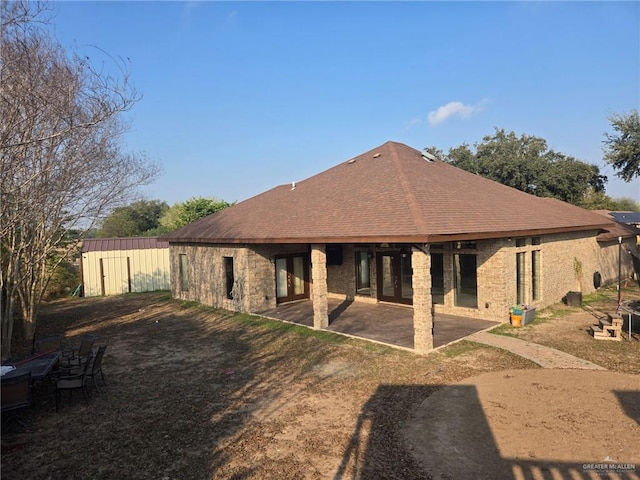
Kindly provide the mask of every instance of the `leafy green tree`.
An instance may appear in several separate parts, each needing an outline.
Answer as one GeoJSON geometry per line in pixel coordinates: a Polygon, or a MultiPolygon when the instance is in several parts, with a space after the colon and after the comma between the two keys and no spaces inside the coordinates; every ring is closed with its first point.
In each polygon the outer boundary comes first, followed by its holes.
{"type": "Polygon", "coordinates": [[[482,142],[475,145],[476,151],[475,155],[479,165],[479,174],[483,176],[528,193],[536,194],[538,179],[542,171],[542,167],[547,151],[546,140],[524,134],[518,138],[513,131],[508,133],[503,129],[496,129],[494,136],[484,136],[482,142]]]}
{"type": "Polygon", "coordinates": [[[140,200],[127,206],[115,208],[107,218],[103,221],[101,229],[97,233],[97,237],[121,237],[144,236],[153,235],[155,231],[160,225],[160,218],[169,208],[168,203],[158,200],[140,200]]]}
{"type": "Polygon", "coordinates": [[[478,174],[480,173],[480,166],[478,161],[468,144],[464,143],[462,145],[450,149],[448,154],[444,158],[455,166],[470,172],[478,174]]]}
{"type": "Polygon", "coordinates": [[[602,192],[589,191],[584,197],[578,206],[591,210],[604,210],[615,211],[619,210],[617,201],[602,192]]]}
{"type": "Polygon", "coordinates": [[[581,206],[588,197],[601,194],[606,198],[605,192],[606,177],[601,175],[597,166],[583,162],[556,152],[550,152],[547,156],[547,160],[537,174],[536,195],[557,198],[576,205],[581,206]]]}
{"type": "MultiPolygon", "coordinates": [[[[524,134],[517,136],[515,133],[496,128],[495,133],[484,137],[482,142],[474,144],[473,149],[466,143],[450,149],[443,159],[455,166],[531,194],[546,197],[553,197],[579,206],[590,196],[596,195],[601,203],[604,199],[604,191],[607,178],[600,174],[599,167],[581,161],[548,148],[546,140],[541,138],[524,134]]],[[[429,147],[427,151],[437,151],[436,147],[429,147]]]]}
{"type": "Polygon", "coordinates": [[[202,197],[194,197],[186,201],[177,203],[170,207],[163,215],[160,220],[160,224],[167,232],[175,230],[206,216],[217,212],[234,204],[219,199],[202,197]]]}
{"type": "Polygon", "coordinates": [[[626,197],[617,198],[613,199],[614,203],[614,207],[610,210],[621,211],[640,212],[640,203],[630,198],[626,197]]]}
{"type": "Polygon", "coordinates": [[[635,178],[640,176],[640,119],[637,109],[628,114],[614,114],[609,119],[615,133],[605,133],[604,148],[605,153],[604,158],[608,162],[617,170],[616,174],[626,182],[630,182],[635,178]]]}

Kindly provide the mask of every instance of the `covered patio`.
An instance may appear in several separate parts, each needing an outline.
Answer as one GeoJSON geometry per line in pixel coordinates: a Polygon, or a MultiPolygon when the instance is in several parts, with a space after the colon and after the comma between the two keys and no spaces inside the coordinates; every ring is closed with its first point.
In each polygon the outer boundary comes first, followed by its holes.
{"type": "MultiPolygon", "coordinates": [[[[366,303],[329,297],[328,301],[329,323],[327,330],[414,350],[413,308],[408,306],[380,303],[366,303]]],[[[450,315],[436,314],[434,319],[433,346],[437,348],[482,330],[499,324],[499,322],[459,317],[450,315]]],[[[262,316],[313,327],[313,306],[309,299],[295,302],[289,302],[259,313],[262,316]]]]}

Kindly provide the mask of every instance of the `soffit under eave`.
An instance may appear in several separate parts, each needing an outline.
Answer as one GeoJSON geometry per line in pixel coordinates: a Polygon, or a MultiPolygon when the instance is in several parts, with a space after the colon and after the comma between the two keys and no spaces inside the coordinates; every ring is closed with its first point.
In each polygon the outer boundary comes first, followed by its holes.
{"type": "Polygon", "coordinates": [[[323,236],[319,237],[251,238],[191,238],[169,239],[169,244],[219,244],[248,245],[253,244],[257,245],[274,244],[330,244],[403,243],[439,243],[453,241],[482,240],[502,238],[533,236],[595,230],[603,230],[603,225],[590,225],[586,226],[528,229],[493,232],[476,232],[445,234],[419,235],[365,236],[339,237],[323,236]]]}

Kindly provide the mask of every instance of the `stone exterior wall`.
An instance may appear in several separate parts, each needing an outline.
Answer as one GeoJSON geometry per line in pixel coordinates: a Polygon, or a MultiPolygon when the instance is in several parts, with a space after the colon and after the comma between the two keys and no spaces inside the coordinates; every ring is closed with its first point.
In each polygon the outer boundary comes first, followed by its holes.
{"type": "MultiPolygon", "coordinates": [[[[234,277],[246,286],[248,282],[243,268],[247,263],[249,252],[246,248],[221,245],[180,245],[170,245],[171,269],[171,282],[172,294],[174,298],[197,302],[218,308],[234,310],[233,300],[227,298],[226,291],[226,282],[223,257],[232,257],[234,261],[234,277]],[[188,286],[184,290],[182,286],[182,263],[180,257],[186,255],[186,264],[188,280],[188,286]]],[[[241,309],[246,310],[248,305],[244,304],[241,309]]]]}
{"type": "Polygon", "coordinates": [[[249,247],[245,246],[217,245],[200,245],[174,244],[170,247],[171,275],[171,290],[174,298],[198,302],[218,308],[248,312],[259,312],[276,306],[276,290],[274,257],[279,254],[298,253],[308,253],[308,245],[282,245],[249,247]],[[226,293],[226,281],[224,267],[224,257],[233,257],[235,288],[237,294],[235,299],[228,299],[226,293]],[[180,255],[186,255],[188,268],[189,288],[183,291],[181,287],[180,270],[180,255]]]}
{"type": "Polygon", "coordinates": [[[327,265],[327,284],[328,292],[331,294],[353,300],[355,296],[355,252],[353,244],[345,244],[343,247],[343,260],[342,265],[327,265]]]}
{"type": "MultiPolygon", "coordinates": [[[[595,290],[593,279],[595,271],[601,274],[603,285],[615,283],[617,279],[617,242],[613,245],[600,244],[596,240],[597,231],[587,231],[523,238],[524,246],[516,246],[516,238],[507,238],[477,241],[477,262],[478,309],[463,308],[455,306],[453,251],[450,244],[445,244],[440,252],[444,253],[444,273],[445,295],[444,304],[433,305],[436,313],[440,313],[502,321],[508,321],[509,308],[517,302],[516,253],[525,253],[524,281],[525,303],[541,309],[561,301],[569,291],[579,290],[588,294],[595,290]],[[540,252],[539,298],[535,301],[532,297],[532,278],[531,254],[535,250],[540,252]],[[573,263],[581,266],[582,272],[578,279],[573,263]],[[532,238],[540,238],[540,245],[535,245],[532,238]]],[[[630,278],[633,270],[630,256],[626,254],[623,264],[623,278],[630,278]]],[[[622,245],[633,251],[633,238],[622,245]]],[[[464,254],[473,252],[461,250],[464,254]]]]}
{"type": "Polygon", "coordinates": [[[377,288],[376,261],[374,253],[376,249],[375,245],[371,244],[343,244],[343,261],[342,265],[327,265],[327,277],[328,295],[333,297],[370,303],[375,303],[377,288]],[[370,295],[358,294],[356,290],[356,252],[365,251],[371,255],[370,262],[370,295]]]}
{"type": "MultiPolygon", "coordinates": [[[[296,254],[309,254],[309,246],[305,244],[296,244],[286,245],[253,245],[247,248],[253,249],[255,260],[248,268],[247,275],[251,280],[251,289],[250,293],[251,303],[251,308],[249,311],[254,313],[276,307],[277,303],[276,296],[275,259],[275,255],[296,254]]],[[[313,288],[311,280],[308,286],[311,296],[313,288]]]]}
{"type": "Polygon", "coordinates": [[[419,352],[427,352],[433,349],[433,315],[431,289],[430,261],[429,246],[427,245],[422,248],[413,248],[411,257],[413,274],[412,280],[413,294],[413,303],[414,349],[419,352]]]}
{"type": "Polygon", "coordinates": [[[598,259],[598,246],[595,240],[596,232],[578,232],[563,234],[551,235],[544,237],[542,263],[543,271],[542,282],[543,298],[538,304],[542,307],[558,302],[570,291],[581,291],[588,294],[595,290],[591,279],[594,272],[599,270],[598,259]]]}
{"type": "MultiPolygon", "coordinates": [[[[619,251],[618,240],[605,242],[598,242],[599,248],[599,271],[603,286],[617,284],[618,280],[618,263],[619,251]]],[[[636,242],[636,238],[629,238],[622,241],[621,253],[621,279],[624,281],[631,279],[634,273],[633,265],[631,255],[627,252],[631,252],[640,257],[640,248],[636,242]]]]}
{"type": "Polygon", "coordinates": [[[312,295],[313,311],[314,314],[313,323],[314,328],[319,329],[327,328],[329,324],[327,295],[328,291],[327,283],[326,252],[326,246],[321,244],[311,246],[311,258],[312,270],[311,274],[314,287],[312,295]]]}
{"type": "MultiPolygon", "coordinates": [[[[567,292],[579,289],[586,294],[594,291],[593,273],[599,272],[603,285],[617,283],[618,261],[618,242],[598,243],[595,239],[597,231],[589,231],[524,238],[519,247],[515,239],[507,238],[477,241],[474,250],[455,250],[451,242],[439,246],[431,245],[431,252],[443,253],[444,277],[444,304],[433,305],[433,311],[440,313],[502,321],[508,321],[509,309],[517,301],[516,270],[516,253],[525,253],[524,281],[525,303],[542,308],[561,301],[567,292]],[[477,268],[477,308],[463,308],[455,305],[454,274],[453,256],[457,253],[475,253],[477,268]],[[531,295],[531,251],[540,251],[539,299],[534,300],[531,295]],[[574,267],[581,264],[582,273],[578,279],[574,267]]],[[[170,246],[172,295],[176,298],[201,302],[214,307],[251,312],[258,312],[276,307],[275,255],[299,253],[308,254],[311,263],[324,262],[321,245],[316,245],[314,251],[308,244],[243,246],[174,244],[170,246]],[[233,257],[237,299],[227,299],[223,257],[233,257]],[[186,255],[188,268],[189,288],[183,292],[180,280],[180,255],[186,255]]],[[[342,265],[328,265],[323,274],[322,269],[310,270],[317,277],[309,282],[309,297],[314,300],[329,296],[338,296],[355,301],[376,302],[376,256],[379,252],[411,247],[411,245],[382,247],[371,244],[344,244],[342,265]],[[356,290],[355,251],[366,251],[372,254],[370,265],[371,295],[357,295],[356,290]],[[322,282],[320,292],[314,292],[314,285],[322,282]]],[[[418,301],[418,291],[424,287],[420,272],[429,272],[423,251],[417,252],[413,248],[414,308],[425,308],[422,296],[418,301]]],[[[623,243],[623,279],[631,278],[633,267],[628,250],[638,253],[634,238],[623,243]]]]}
{"type": "MultiPolygon", "coordinates": [[[[475,249],[454,249],[452,243],[445,243],[441,249],[433,249],[433,252],[443,253],[444,281],[444,304],[434,304],[435,313],[447,314],[475,318],[498,320],[504,320],[505,312],[508,318],[508,308],[513,302],[509,300],[511,294],[510,287],[512,282],[515,296],[515,272],[510,271],[511,266],[508,257],[508,243],[506,239],[477,241],[475,249]],[[454,254],[476,254],[477,288],[477,308],[472,308],[457,306],[455,301],[454,254]],[[510,281],[513,275],[513,282],[510,281]]],[[[515,268],[515,257],[512,266],[515,268]]]]}

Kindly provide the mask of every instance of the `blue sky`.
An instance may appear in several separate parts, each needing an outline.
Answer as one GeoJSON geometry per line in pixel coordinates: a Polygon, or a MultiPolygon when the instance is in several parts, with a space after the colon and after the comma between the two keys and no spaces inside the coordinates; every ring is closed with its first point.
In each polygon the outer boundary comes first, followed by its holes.
{"type": "Polygon", "coordinates": [[[640,201],[640,181],[625,185],[602,160],[602,141],[612,113],[627,113],[640,105],[640,2],[143,2],[68,2],[55,3],[53,23],[57,37],[67,48],[100,62],[105,59],[96,46],[113,56],[130,59],[132,79],[143,98],[128,115],[132,127],[125,140],[127,150],[142,152],[162,166],[163,176],[142,191],[147,198],[164,200],[171,204],[196,196],[214,197],[230,201],[243,200],[275,186],[301,180],[393,139],[418,149],[433,145],[442,149],[478,142],[497,127],[546,138],[550,148],[601,167],[601,172],[609,177],[607,194],[640,201]]]}

